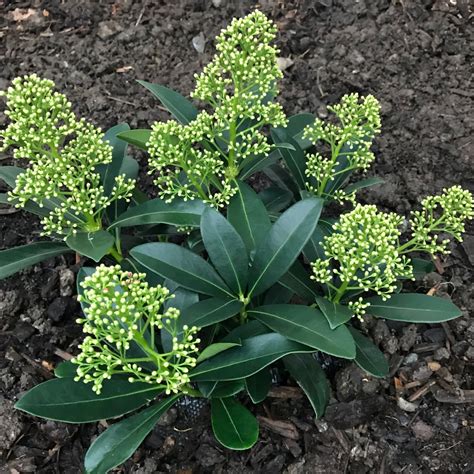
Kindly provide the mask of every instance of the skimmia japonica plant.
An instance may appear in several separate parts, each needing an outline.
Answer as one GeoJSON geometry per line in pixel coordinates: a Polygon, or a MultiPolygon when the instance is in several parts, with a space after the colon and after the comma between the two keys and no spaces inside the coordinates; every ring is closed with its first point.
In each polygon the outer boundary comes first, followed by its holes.
{"type": "Polygon", "coordinates": [[[434,269],[429,256],[449,253],[451,237],[460,242],[466,221],[474,216],[472,194],[455,185],[423,200],[408,218],[356,203],[356,190],[382,182],[375,178],[353,180],[354,172],[367,170],[374,159],[370,144],[380,130],[380,107],[375,97],[350,94],[328,109],[335,115],[325,122],[307,113],[286,118],[275,99],[278,84],[277,51],[271,44],[276,28],[262,13],[256,12],[231,24],[217,39],[217,54],[198,79],[193,97],[205,103],[201,111],[181,95],[163,86],[142,82],[175,117],[166,123],[155,123],[151,129],[131,130],[123,123],[104,133],[74,116],[65,97],[54,91],[52,82],[32,76],[16,80],[6,94],[10,125],[1,133],[4,148],[15,147],[14,157],[27,168],[0,167],[0,176],[12,189],[1,200],[40,215],[44,232],[53,240],[0,252],[0,277],[5,277],[29,265],[71,249],[102,264],[95,268],[83,266],[78,275],[78,293],[84,314],[78,320],[85,334],[73,360],[58,365],[55,378],[34,388],[19,400],[17,408],[41,417],[72,423],[83,423],[132,414],[111,424],[90,446],[84,463],[88,473],[105,473],[130,457],[166,410],[183,396],[209,399],[215,437],[228,449],[248,449],[258,440],[258,422],[247,406],[264,401],[272,383],[272,370],[288,375],[303,389],[317,416],[322,416],[329,399],[330,386],[315,356],[319,352],[353,361],[373,377],[387,377],[388,367],[385,357],[361,330],[360,319],[374,317],[412,323],[438,323],[463,314],[449,299],[401,291],[403,280],[412,280],[434,269]],[[160,197],[150,200],[136,188],[137,164],[126,152],[127,143],[146,150],[160,197]],[[245,180],[256,172],[264,172],[273,184],[257,193],[245,180]],[[338,203],[345,202],[352,210],[337,213],[338,203]]]}

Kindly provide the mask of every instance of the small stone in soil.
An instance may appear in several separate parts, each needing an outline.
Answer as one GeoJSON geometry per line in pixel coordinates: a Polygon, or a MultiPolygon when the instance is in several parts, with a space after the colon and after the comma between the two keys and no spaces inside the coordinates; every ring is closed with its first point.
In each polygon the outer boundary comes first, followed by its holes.
{"type": "Polygon", "coordinates": [[[75,275],[73,271],[67,268],[64,268],[59,271],[59,276],[60,296],[72,296],[74,289],[75,275]]]}
{"type": "Polygon", "coordinates": [[[429,441],[435,434],[433,428],[428,424],[421,420],[417,420],[412,426],[412,430],[415,435],[416,438],[419,439],[423,441],[429,441]]]}
{"type": "Polygon", "coordinates": [[[21,342],[23,342],[29,338],[35,333],[35,329],[31,325],[27,323],[22,321],[18,321],[13,331],[16,338],[21,342]]]}
{"type": "Polygon", "coordinates": [[[416,363],[418,360],[418,354],[414,353],[410,353],[405,357],[404,362],[405,365],[410,365],[416,363]]]}
{"type": "Polygon", "coordinates": [[[423,332],[423,337],[429,342],[444,342],[446,338],[446,334],[443,328],[433,328],[427,330],[423,332]]]}
{"type": "Polygon", "coordinates": [[[413,324],[412,324],[407,327],[403,328],[403,334],[400,339],[400,346],[403,351],[408,351],[412,348],[416,341],[417,337],[417,326],[413,324]]]}
{"type": "Polygon", "coordinates": [[[66,297],[59,297],[55,299],[49,306],[47,310],[48,317],[55,322],[60,322],[63,318],[69,306],[70,298],[66,297]]]}
{"type": "Polygon", "coordinates": [[[448,350],[444,347],[440,348],[435,351],[433,356],[435,360],[439,361],[444,360],[446,360],[450,358],[450,354],[448,350]]]}
{"type": "Polygon", "coordinates": [[[426,381],[430,378],[432,374],[432,370],[426,365],[421,365],[420,367],[416,368],[413,372],[413,379],[419,381],[426,381]]]}

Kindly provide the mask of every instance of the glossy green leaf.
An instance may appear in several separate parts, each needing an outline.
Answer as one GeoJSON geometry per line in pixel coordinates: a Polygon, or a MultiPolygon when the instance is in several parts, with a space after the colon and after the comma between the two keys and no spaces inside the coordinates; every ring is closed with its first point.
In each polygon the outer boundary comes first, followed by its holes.
{"type": "Polygon", "coordinates": [[[67,245],[61,242],[56,242],[46,241],[44,242],[38,242],[0,251],[0,279],[5,278],[25,268],[33,265],[47,259],[69,252],[70,250],[67,245]]]}
{"type": "Polygon", "coordinates": [[[284,129],[274,128],[271,131],[271,137],[275,143],[288,143],[293,146],[293,150],[285,148],[279,148],[280,153],[287,167],[291,172],[294,179],[301,190],[306,188],[305,184],[307,179],[305,174],[306,166],[306,159],[302,150],[297,143],[289,137],[284,129]]]}
{"type": "Polygon", "coordinates": [[[272,383],[272,376],[270,370],[266,368],[245,379],[245,386],[248,394],[253,403],[257,404],[265,400],[271,387],[272,383]]]}
{"type": "Polygon", "coordinates": [[[387,301],[383,301],[381,297],[372,297],[364,300],[372,305],[366,311],[374,316],[386,319],[415,323],[438,323],[454,319],[462,315],[462,311],[448,299],[416,293],[403,293],[391,296],[387,301]]]}
{"type": "Polygon", "coordinates": [[[152,400],[163,388],[141,382],[131,383],[123,379],[112,379],[105,382],[102,391],[99,395],[92,391],[91,384],[86,384],[82,382],[75,382],[73,378],[67,377],[50,380],[38,385],[29,391],[16,403],[15,407],[30,414],[52,420],[73,423],[86,423],[121,416],[136,409],[152,400]]]}
{"type": "Polygon", "coordinates": [[[101,176],[102,183],[104,187],[104,191],[107,196],[111,194],[114,187],[116,177],[120,175],[120,171],[122,167],[126,152],[127,146],[126,142],[118,138],[118,134],[122,132],[129,131],[130,127],[125,123],[121,123],[109,129],[105,134],[103,139],[112,146],[112,162],[99,166],[98,170],[101,176]]]}
{"type": "Polygon", "coordinates": [[[288,120],[287,126],[285,129],[288,135],[292,137],[298,144],[303,150],[309,148],[312,144],[310,140],[306,138],[303,138],[304,130],[307,126],[313,124],[315,120],[315,115],[308,113],[301,113],[289,117],[288,120]]]}
{"type": "Polygon", "coordinates": [[[324,372],[312,354],[291,354],[283,358],[284,364],[288,371],[305,393],[312,406],[317,417],[319,418],[323,415],[329,400],[330,394],[329,384],[327,380],[324,372]]]}
{"type": "Polygon", "coordinates": [[[110,250],[114,244],[114,237],[109,232],[102,230],[95,232],[79,232],[75,234],[72,234],[66,238],[66,244],[73,250],[82,255],[90,258],[97,262],[99,262],[110,250]]]}
{"type": "Polygon", "coordinates": [[[289,190],[282,189],[276,186],[271,186],[261,191],[258,195],[263,202],[268,212],[279,212],[287,207],[291,202],[293,198],[293,194],[289,190]]]}
{"type": "Polygon", "coordinates": [[[317,286],[303,266],[297,259],[290,268],[279,280],[279,284],[280,284],[289,289],[302,298],[309,302],[313,302],[318,294],[317,290],[317,286]]]}
{"type": "Polygon", "coordinates": [[[266,167],[263,171],[264,173],[274,184],[283,189],[286,189],[291,192],[295,196],[299,196],[299,189],[298,185],[288,170],[279,165],[280,164],[276,164],[266,167]]]}
{"type": "Polygon", "coordinates": [[[266,155],[260,155],[256,157],[253,157],[249,160],[244,160],[244,165],[240,174],[239,173],[239,178],[242,182],[247,179],[251,176],[257,172],[262,170],[272,165],[277,164],[280,159],[280,154],[276,148],[270,154],[266,155]]]}
{"type": "Polygon", "coordinates": [[[288,271],[313,233],[317,224],[322,207],[322,200],[315,198],[299,201],[282,214],[272,227],[265,239],[257,247],[254,261],[249,276],[249,294],[256,296],[272,286],[276,282],[288,271]]]}
{"type": "Polygon", "coordinates": [[[15,186],[16,180],[19,174],[26,172],[24,169],[19,167],[13,166],[7,166],[5,165],[0,167],[0,180],[3,180],[12,190],[15,186]]]}
{"type": "Polygon", "coordinates": [[[376,177],[373,177],[365,179],[356,182],[347,186],[344,190],[347,193],[351,193],[358,190],[369,187],[377,185],[382,184],[385,182],[382,178],[376,177]]]}
{"type": "Polygon", "coordinates": [[[333,231],[332,222],[320,219],[317,226],[314,231],[312,235],[303,249],[303,253],[306,258],[308,262],[314,262],[319,259],[325,259],[326,257],[324,250],[322,245],[325,237],[331,235],[333,231]]]}
{"type": "Polygon", "coordinates": [[[436,268],[434,264],[431,260],[427,260],[419,258],[412,258],[411,261],[414,276],[418,279],[421,278],[428,273],[435,272],[436,268]]]}
{"type": "Polygon", "coordinates": [[[230,290],[209,263],[191,251],[175,244],[167,243],[151,243],[138,246],[134,248],[130,251],[131,256],[146,268],[164,277],[174,281],[184,288],[194,291],[212,296],[233,296],[230,290]]]}
{"type": "Polygon", "coordinates": [[[117,138],[121,139],[127,143],[137,147],[146,151],[147,149],[147,144],[150,138],[151,134],[151,130],[147,129],[136,129],[117,133],[117,138]]]}
{"type": "Polygon", "coordinates": [[[227,212],[227,219],[237,231],[243,240],[249,253],[253,251],[259,243],[265,239],[271,227],[271,222],[264,205],[252,188],[245,183],[238,182],[239,192],[231,199],[227,212]]]}
{"type": "MultiPolygon", "coordinates": [[[[32,201],[28,201],[23,205],[22,205],[21,209],[31,213],[40,217],[46,216],[50,213],[50,209],[44,206],[42,208],[32,201]]],[[[17,200],[10,200],[7,193],[0,193],[0,204],[4,204],[8,205],[12,207],[17,203],[17,200]]]]}
{"type": "Polygon", "coordinates": [[[207,398],[224,398],[233,396],[244,390],[245,386],[244,380],[233,380],[231,381],[204,381],[198,383],[198,388],[201,393],[207,398]]]}
{"type": "Polygon", "coordinates": [[[246,247],[242,239],[236,230],[222,214],[211,208],[207,208],[202,214],[200,226],[202,236],[205,247],[212,262],[215,268],[233,292],[237,295],[243,294],[246,288],[248,277],[248,268],[249,264],[246,247]]]}
{"type": "Polygon", "coordinates": [[[240,346],[240,343],[228,342],[219,342],[210,345],[203,349],[199,354],[197,361],[199,363],[212,357],[220,353],[233,347],[240,346]]]}
{"type": "MultiPolygon", "coordinates": [[[[139,169],[139,165],[136,159],[133,158],[129,156],[125,156],[120,169],[119,174],[124,174],[127,178],[132,179],[136,179],[138,175],[139,169]]],[[[136,193],[137,191],[135,188],[134,193],[136,197],[136,193]]]]}
{"type": "Polygon", "coordinates": [[[60,363],[59,363],[54,370],[54,373],[56,377],[61,378],[70,377],[74,377],[78,374],[76,372],[78,366],[70,361],[64,361],[60,363]]]}
{"type": "Polygon", "coordinates": [[[269,328],[260,322],[255,320],[251,320],[242,325],[236,327],[223,338],[222,337],[222,342],[234,342],[240,345],[243,339],[248,339],[252,337],[264,334],[267,334],[271,332],[269,328]]]}
{"type": "Polygon", "coordinates": [[[293,151],[296,150],[295,146],[289,143],[281,142],[274,145],[276,149],[291,150],[293,151]]]}
{"type": "MultiPolygon", "coordinates": [[[[87,277],[92,275],[96,270],[94,267],[82,267],[79,271],[77,275],[76,282],[76,287],[77,293],[78,295],[82,295],[84,291],[84,290],[81,284],[83,280],[87,277]]],[[[81,301],[81,306],[83,306],[84,301],[81,301]]]]}
{"type": "Polygon", "coordinates": [[[239,300],[226,298],[214,297],[196,303],[184,309],[181,314],[179,319],[179,323],[181,327],[185,325],[192,326],[196,326],[200,328],[206,327],[230,318],[238,314],[243,305],[239,300]]]}
{"type": "Polygon", "coordinates": [[[131,457],[162,416],[176,401],[182,395],[175,395],[164,400],[159,403],[145,409],[139,413],[118,422],[111,426],[98,437],[97,437],[88,450],[85,457],[85,469],[88,474],[105,474],[131,457]]]}
{"type": "Polygon", "coordinates": [[[376,377],[382,378],[387,376],[389,372],[389,365],[383,354],[376,345],[371,342],[368,338],[363,335],[357,330],[350,326],[348,327],[354,339],[356,346],[356,354],[355,361],[358,366],[370,374],[376,377]]]}
{"type": "Polygon", "coordinates": [[[258,422],[251,412],[244,407],[233,398],[217,398],[211,400],[211,418],[213,431],[216,438],[222,445],[230,449],[239,450],[243,450],[248,449],[254,445],[258,439],[259,431],[258,422]]]}
{"type": "Polygon", "coordinates": [[[137,82],[149,90],[176,119],[181,123],[185,125],[187,124],[196,118],[198,114],[197,108],[189,101],[179,93],[164,86],[139,80],[137,82]]]}
{"type": "Polygon", "coordinates": [[[268,290],[265,293],[263,304],[285,304],[290,302],[293,297],[295,292],[287,287],[279,283],[276,283],[268,290]]]}
{"type": "Polygon", "coordinates": [[[354,359],[356,351],[354,341],[348,329],[344,326],[340,326],[335,329],[331,329],[326,319],[320,311],[314,308],[301,305],[287,304],[285,305],[268,305],[259,307],[248,311],[249,316],[253,317],[273,330],[289,339],[300,343],[332,355],[349,359],[354,359]]]}
{"type": "Polygon", "coordinates": [[[316,301],[321,311],[326,318],[332,330],[333,329],[345,323],[351,319],[354,314],[348,307],[331,301],[321,296],[317,296],[316,301]]]}
{"type": "Polygon", "coordinates": [[[166,203],[161,199],[157,198],[132,207],[118,217],[109,228],[137,226],[137,225],[166,224],[177,226],[186,226],[199,227],[201,216],[206,207],[204,203],[198,200],[186,201],[177,199],[170,203],[166,203]]]}
{"type": "MultiPolygon", "coordinates": [[[[199,302],[199,295],[196,293],[181,287],[170,280],[165,280],[162,285],[169,289],[170,293],[174,295],[174,298],[167,300],[164,304],[164,309],[166,310],[172,307],[178,309],[181,313],[181,314],[191,306],[199,302]]],[[[160,338],[164,352],[171,352],[173,345],[173,337],[167,330],[162,330],[160,333],[160,338]]],[[[182,317],[180,316],[177,323],[182,323],[182,317]]]]}
{"type": "Polygon", "coordinates": [[[242,345],[225,351],[201,363],[190,372],[190,376],[193,381],[199,381],[234,380],[248,377],[268,366],[273,362],[290,353],[301,352],[314,352],[314,349],[290,340],[279,334],[273,333],[269,333],[248,338],[242,340],[242,345]]]}

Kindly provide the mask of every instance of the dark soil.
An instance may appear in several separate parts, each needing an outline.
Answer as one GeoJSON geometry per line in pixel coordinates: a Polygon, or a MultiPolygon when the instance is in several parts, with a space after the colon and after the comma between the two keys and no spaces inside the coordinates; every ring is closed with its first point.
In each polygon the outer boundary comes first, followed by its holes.
{"type": "MultiPolygon", "coordinates": [[[[197,421],[173,410],[124,467],[123,472],[309,473],[474,472],[473,404],[474,374],[474,323],[470,316],[474,307],[474,227],[470,224],[464,244],[454,245],[452,255],[441,262],[444,272],[430,274],[415,288],[422,293],[436,287],[438,294],[449,296],[463,309],[464,317],[444,325],[389,325],[380,320],[368,326],[370,333],[391,360],[391,377],[381,381],[366,376],[353,365],[344,366],[332,379],[333,398],[324,419],[314,422],[310,406],[298,389],[275,387],[273,397],[254,411],[261,417],[261,439],[251,451],[233,452],[224,449],[213,439],[205,411],[197,421]]],[[[281,84],[281,101],[289,114],[307,110],[325,118],[327,105],[349,91],[374,94],[383,104],[383,133],[376,143],[377,161],[370,173],[384,178],[386,183],[362,197],[387,209],[407,214],[425,194],[440,192],[443,187],[458,183],[474,192],[472,152],[474,90],[471,83],[473,31],[468,0],[454,2],[422,0],[333,0],[283,1],[261,0],[258,5],[279,24],[281,56],[294,60],[281,84]]],[[[0,90],[15,76],[34,72],[54,80],[75,105],[77,112],[104,128],[126,120],[133,128],[149,126],[156,119],[166,119],[166,114],[134,80],[138,78],[167,85],[187,95],[193,87],[193,75],[209,61],[212,53],[212,39],[232,18],[250,12],[256,2],[208,1],[101,1],[88,0],[4,1],[0,1],[0,90]],[[208,42],[202,55],[193,48],[192,38],[202,32],[208,42]]],[[[61,360],[58,350],[74,352],[80,333],[74,321],[78,311],[74,296],[74,261],[58,258],[0,282],[0,472],[80,473],[83,456],[92,439],[104,429],[105,424],[65,425],[28,417],[11,408],[21,394],[51,376],[51,368],[61,360]]],[[[0,249],[26,243],[38,238],[37,220],[21,212],[6,214],[0,215],[0,249]]],[[[6,120],[0,113],[0,126],[6,120]]]]}

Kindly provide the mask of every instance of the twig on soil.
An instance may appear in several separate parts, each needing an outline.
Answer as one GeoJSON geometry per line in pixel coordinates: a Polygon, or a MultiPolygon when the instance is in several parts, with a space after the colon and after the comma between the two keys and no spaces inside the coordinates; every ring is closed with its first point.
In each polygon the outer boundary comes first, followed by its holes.
{"type": "Polygon", "coordinates": [[[459,441],[454,444],[446,448],[441,448],[433,452],[432,455],[436,454],[437,453],[442,451],[446,451],[449,450],[462,443],[462,441],[459,441]]]}
{"type": "Polygon", "coordinates": [[[21,353],[20,354],[21,356],[36,369],[47,379],[51,379],[55,377],[54,376],[51,372],[46,369],[39,363],[25,354],[21,353]]]}
{"type": "Polygon", "coordinates": [[[450,395],[443,390],[437,390],[434,392],[434,396],[437,401],[443,403],[457,404],[468,403],[474,403],[474,390],[460,390],[458,396],[454,395],[450,395]]]}
{"type": "Polygon", "coordinates": [[[122,99],[114,97],[110,95],[108,95],[107,98],[108,98],[115,101],[129,105],[134,106],[132,107],[137,107],[137,105],[129,101],[122,99]]]}
{"type": "Polygon", "coordinates": [[[415,401],[424,395],[429,391],[432,386],[436,384],[436,380],[431,380],[422,387],[412,394],[408,399],[409,402],[413,402],[415,401]]]}
{"type": "Polygon", "coordinates": [[[182,433],[188,432],[193,430],[193,428],[181,429],[179,429],[175,427],[173,427],[173,430],[177,432],[182,433]]]}
{"type": "Polygon", "coordinates": [[[58,348],[55,348],[54,353],[54,354],[67,361],[71,360],[74,356],[71,354],[58,348]]]}
{"type": "Polygon", "coordinates": [[[270,389],[268,396],[272,398],[289,399],[299,399],[303,397],[302,391],[298,387],[284,386],[276,387],[270,389]]]}
{"type": "Polygon", "coordinates": [[[257,416],[258,420],[259,420],[262,427],[265,427],[271,431],[280,435],[286,438],[297,440],[299,439],[299,434],[296,428],[293,423],[287,421],[279,420],[273,420],[269,418],[261,416],[257,416]]]}
{"type": "MultiPolygon", "coordinates": [[[[455,344],[456,342],[456,341],[450,328],[447,322],[442,322],[441,325],[446,334],[446,336],[451,346],[455,344]]],[[[448,350],[450,349],[448,346],[448,350]]]]}
{"type": "Polygon", "coordinates": [[[431,352],[436,350],[442,347],[441,343],[434,342],[436,343],[424,343],[418,344],[413,347],[413,352],[416,353],[431,352]]]}
{"type": "Polygon", "coordinates": [[[343,431],[336,429],[332,426],[331,425],[331,429],[340,444],[345,452],[349,452],[351,447],[350,444],[349,440],[347,436],[343,431]]]}
{"type": "Polygon", "coordinates": [[[147,6],[147,2],[145,2],[145,3],[141,10],[137,20],[135,24],[135,27],[138,27],[143,17],[145,10],[147,6]]]}
{"type": "Polygon", "coordinates": [[[421,381],[415,380],[417,381],[410,382],[404,385],[404,390],[411,389],[411,388],[415,388],[421,385],[421,381]]]}
{"type": "Polygon", "coordinates": [[[320,82],[320,69],[322,68],[318,68],[316,72],[316,80],[318,89],[320,93],[321,98],[325,97],[326,95],[322,89],[320,82]]]}

